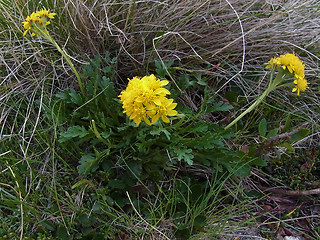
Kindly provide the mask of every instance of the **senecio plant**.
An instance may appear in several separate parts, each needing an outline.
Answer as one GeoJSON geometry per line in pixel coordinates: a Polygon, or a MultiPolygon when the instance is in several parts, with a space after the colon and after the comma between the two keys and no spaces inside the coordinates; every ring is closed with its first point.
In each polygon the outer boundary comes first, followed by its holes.
{"type": "Polygon", "coordinates": [[[75,74],[80,88],[81,90],[82,95],[85,96],[85,90],[79,75],[70,59],[67,55],[60,47],[57,43],[52,37],[48,31],[46,26],[50,24],[50,19],[54,19],[56,13],[50,13],[50,10],[42,9],[42,10],[31,13],[31,15],[27,17],[25,21],[23,22],[23,26],[25,30],[23,34],[24,37],[29,32],[31,33],[31,37],[36,36],[40,36],[52,43],[62,55],[68,63],[75,74]]]}
{"type": "Polygon", "coordinates": [[[177,111],[173,109],[177,106],[173,99],[168,99],[165,95],[170,95],[170,91],[162,87],[167,85],[170,82],[166,80],[159,80],[153,74],[142,78],[136,77],[130,79],[127,87],[119,96],[122,103],[124,111],[122,111],[139,126],[139,125],[143,119],[148,125],[150,125],[156,122],[161,118],[163,122],[167,123],[171,122],[170,121],[167,116],[173,116],[177,115],[177,111]]]}
{"type": "MultiPolygon", "coordinates": [[[[198,117],[202,115],[220,111],[227,111],[233,107],[221,101],[216,103],[216,95],[209,96],[210,92],[205,86],[204,91],[204,99],[198,112],[194,113],[188,109],[181,106],[178,113],[174,99],[170,98],[169,81],[165,80],[165,75],[157,77],[153,74],[129,79],[126,89],[117,94],[112,80],[114,76],[114,70],[112,66],[117,60],[110,58],[109,53],[102,59],[98,57],[85,67],[82,76],[87,80],[83,86],[79,75],[67,54],[63,51],[52,37],[47,29],[50,22],[57,15],[49,10],[43,9],[30,14],[23,23],[24,30],[23,37],[29,32],[32,36],[40,36],[53,44],[66,60],[76,75],[81,92],[81,94],[72,89],[67,89],[63,92],[57,94],[57,101],[62,101],[61,109],[55,109],[54,105],[52,111],[56,111],[62,121],[67,121],[69,128],[60,133],[59,142],[63,148],[81,155],[78,168],[79,173],[85,176],[94,172],[101,167],[108,170],[115,179],[122,174],[113,169],[114,164],[121,160],[128,168],[130,173],[141,178],[160,179],[164,169],[181,160],[190,165],[195,161],[207,167],[211,167],[222,173],[226,170],[240,176],[247,176],[250,171],[250,163],[262,166],[264,162],[259,161],[253,156],[247,156],[226,146],[223,141],[235,135],[229,131],[224,131],[232,126],[241,118],[260,104],[269,93],[275,89],[286,86],[291,86],[298,95],[307,89],[309,84],[304,77],[304,66],[298,57],[293,54],[286,54],[272,59],[265,65],[272,70],[268,87],[258,99],[245,111],[225,128],[198,117]],[[168,123],[179,118],[178,122],[171,125],[162,123],[168,123]],[[288,83],[287,78],[294,76],[294,81],[288,83]],[[135,123],[128,122],[127,117],[135,123]],[[126,113],[125,118],[121,112],[126,113]],[[277,76],[273,77],[277,70],[277,76]]],[[[160,72],[162,65],[156,64],[156,73],[160,72]]],[[[201,89],[204,85],[199,85],[201,89]]],[[[172,89],[173,94],[176,89],[172,89]]]]}
{"type": "Polygon", "coordinates": [[[247,109],[228,125],[224,128],[227,129],[231,127],[245,115],[251,111],[263,101],[271,91],[283,87],[290,87],[294,86],[291,92],[297,92],[297,95],[309,88],[308,85],[309,84],[305,78],[305,66],[297,55],[289,53],[284,54],[279,57],[270,58],[272,59],[269,62],[265,63],[267,69],[271,69],[271,74],[269,84],[267,88],[257,100],[247,109]],[[287,82],[286,80],[291,77],[295,77],[293,82],[287,82]],[[279,71],[274,79],[273,78],[275,71],[279,71]]]}

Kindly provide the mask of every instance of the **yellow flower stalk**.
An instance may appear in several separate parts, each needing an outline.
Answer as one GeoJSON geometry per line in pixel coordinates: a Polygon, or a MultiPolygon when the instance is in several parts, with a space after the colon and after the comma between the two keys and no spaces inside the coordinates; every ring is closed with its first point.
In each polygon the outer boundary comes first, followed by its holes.
{"type": "Polygon", "coordinates": [[[42,31],[48,34],[47,29],[46,31],[46,26],[50,24],[50,21],[47,20],[52,19],[53,19],[56,14],[57,13],[49,13],[50,10],[42,9],[42,10],[34,12],[29,16],[27,17],[25,22],[22,22],[23,24],[24,29],[26,29],[24,33],[23,32],[23,36],[25,36],[29,30],[31,32],[31,36],[38,36],[40,35],[42,31]]]}
{"type": "Polygon", "coordinates": [[[264,63],[267,65],[266,68],[279,67],[277,68],[282,67],[284,71],[285,70],[287,69],[290,73],[294,75],[295,78],[294,83],[296,85],[293,89],[292,92],[297,92],[298,97],[300,95],[300,91],[305,91],[308,87],[309,89],[308,84],[309,84],[305,78],[305,66],[301,60],[294,54],[293,54],[288,53],[276,58],[272,58],[268,63],[264,63]]]}
{"type": "Polygon", "coordinates": [[[50,13],[50,10],[42,9],[39,11],[37,11],[30,14],[30,16],[27,16],[26,20],[22,23],[25,30],[23,34],[24,37],[29,31],[31,33],[31,37],[36,36],[40,36],[52,43],[62,55],[68,63],[75,74],[81,91],[82,95],[85,96],[85,90],[79,75],[70,59],[66,53],[65,53],[51,36],[46,27],[48,25],[52,22],[48,21],[55,18],[56,13],[50,13]]]}
{"type": "Polygon", "coordinates": [[[225,130],[229,128],[239,121],[242,117],[251,111],[263,101],[267,96],[270,92],[281,87],[290,86],[295,85],[291,92],[297,92],[298,97],[301,92],[305,91],[308,87],[308,83],[309,84],[305,78],[305,66],[297,55],[289,53],[284,54],[278,57],[271,58],[269,62],[265,63],[267,69],[271,69],[271,73],[270,80],[268,87],[256,101],[247,109],[229,124],[225,128],[225,130]],[[293,83],[288,83],[284,82],[287,77],[294,77],[293,83]],[[278,73],[273,80],[273,77],[275,70],[278,70],[278,73]]]}
{"type": "Polygon", "coordinates": [[[177,115],[177,111],[173,109],[177,106],[177,103],[173,103],[173,99],[168,99],[165,95],[170,95],[170,91],[163,87],[170,83],[166,80],[159,80],[153,74],[142,78],[136,77],[129,79],[128,85],[126,89],[120,93],[119,97],[121,102],[122,102],[124,111],[123,112],[139,126],[142,120],[146,122],[149,126],[150,125],[156,122],[161,118],[163,122],[167,123],[171,122],[167,116],[173,116],[177,115]]]}

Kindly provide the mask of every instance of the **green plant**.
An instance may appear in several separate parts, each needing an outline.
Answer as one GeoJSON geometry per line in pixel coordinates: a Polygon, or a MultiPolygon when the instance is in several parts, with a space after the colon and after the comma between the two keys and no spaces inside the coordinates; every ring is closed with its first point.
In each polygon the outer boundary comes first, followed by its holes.
{"type": "MultiPolygon", "coordinates": [[[[176,82],[176,88],[172,84],[171,96],[177,99],[180,94],[188,88],[198,88],[204,95],[204,99],[198,110],[194,112],[180,104],[176,108],[179,114],[172,117],[170,124],[158,121],[150,126],[143,121],[138,126],[123,114],[118,96],[120,86],[116,79],[114,67],[116,60],[107,53],[104,58],[94,57],[84,69],[80,77],[86,81],[86,97],[71,88],[57,94],[55,99],[46,108],[46,116],[57,126],[58,139],[56,153],[67,166],[76,166],[81,178],[74,183],[72,189],[76,190],[87,186],[92,189],[91,196],[91,201],[98,201],[91,207],[97,209],[88,222],[88,230],[85,234],[99,234],[93,232],[96,226],[103,224],[101,219],[106,213],[111,219],[115,217],[114,211],[120,212],[130,204],[138,204],[142,209],[150,208],[150,204],[142,203],[140,198],[134,193],[137,185],[143,188],[148,195],[152,196],[156,194],[152,186],[170,175],[181,166],[193,166],[198,169],[208,168],[210,174],[226,180],[225,176],[234,175],[243,177],[249,175],[251,165],[265,165],[264,161],[252,155],[247,155],[240,151],[231,149],[225,145],[224,141],[233,137],[233,133],[209,121],[205,117],[219,112],[231,110],[232,106],[216,98],[207,86],[205,78],[200,74],[181,73],[176,82]]],[[[170,194],[174,194],[169,211],[168,206],[159,211],[175,219],[180,213],[183,221],[175,226],[177,236],[185,229],[189,229],[188,236],[202,229],[207,219],[203,214],[213,203],[222,190],[223,182],[219,187],[219,191],[203,189],[204,194],[199,194],[199,199],[190,199],[189,196],[195,198],[197,184],[193,183],[190,190],[186,189],[182,191],[174,188],[170,194]]],[[[162,74],[164,78],[167,73],[160,64],[156,63],[156,72],[162,74]]],[[[151,219],[163,219],[158,210],[152,210],[154,215],[151,219]]],[[[84,222],[81,216],[87,219],[88,215],[79,213],[80,222],[84,222]]],[[[147,212],[143,211],[143,216],[151,216],[147,212]]],[[[174,74],[176,69],[168,69],[174,74]]]]}
{"type": "Polygon", "coordinates": [[[300,95],[300,91],[305,91],[308,87],[308,83],[309,84],[305,78],[305,74],[304,65],[298,57],[293,54],[287,53],[277,58],[273,58],[267,63],[267,68],[271,68],[270,80],[267,88],[256,101],[235,119],[224,128],[227,129],[231,127],[245,115],[257,107],[267,96],[270,92],[276,89],[283,87],[295,85],[292,92],[297,92],[298,97],[300,95]],[[292,84],[290,81],[289,83],[285,82],[286,78],[290,77],[294,76],[295,79],[292,84]],[[278,73],[274,79],[273,78],[274,73],[276,68],[278,71],[278,73]]]}
{"type": "MultiPolygon", "coordinates": [[[[232,132],[227,132],[217,125],[199,117],[219,111],[228,111],[232,106],[217,100],[205,86],[203,87],[204,95],[204,100],[197,113],[193,113],[187,108],[178,105],[177,109],[180,114],[172,118],[172,124],[168,125],[158,122],[152,126],[142,124],[138,127],[123,115],[114,86],[114,71],[111,64],[116,60],[110,58],[108,54],[105,59],[96,58],[84,69],[83,78],[87,80],[87,94],[85,99],[73,89],[56,94],[59,100],[53,103],[55,115],[59,122],[67,124],[67,130],[59,133],[59,143],[65,151],[80,159],[78,169],[79,173],[85,176],[103,167],[104,170],[112,169],[116,163],[126,166],[128,173],[140,178],[161,179],[163,169],[170,169],[178,162],[184,162],[191,165],[195,162],[222,172],[224,168],[241,176],[248,175],[250,168],[250,158],[241,152],[232,150],[225,146],[223,140],[233,136],[232,132]]],[[[172,94],[177,98],[177,92],[172,94]]],[[[205,84],[204,79],[200,86],[205,84]]],[[[199,75],[196,81],[199,83],[199,75]]],[[[155,71],[160,72],[159,68],[155,71]]]]}

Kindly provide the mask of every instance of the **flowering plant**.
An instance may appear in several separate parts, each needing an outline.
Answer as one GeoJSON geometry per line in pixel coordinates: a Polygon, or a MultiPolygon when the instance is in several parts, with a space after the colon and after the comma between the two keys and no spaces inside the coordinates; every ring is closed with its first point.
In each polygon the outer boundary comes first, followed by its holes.
{"type": "Polygon", "coordinates": [[[234,125],[238,121],[245,115],[251,111],[264,100],[265,97],[272,91],[281,87],[291,86],[295,84],[294,89],[293,87],[292,92],[297,92],[298,97],[301,92],[305,91],[308,87],[308,83],[309,84],[305,78],[305,66],[297,55],[289,53],[284,54],[279,57],[270,58],[272,59],[269,62],[265,63],[267,69],[272,69],[268,87],[256,101],[247,109],[229,124],[224,128],[227,129],[234,125]],[[285,82],[285,78],[294,76],[294,81],[289,83],[285,82]],[[275,70],[278,70],[278,73],[274,79],[273,78],[275,70]]]}
{"type": "Polygon", "coordinates": [[[57,43],[51,36],[46,27],[46,26],[50,24],[49,18],[50,19],[54,19],[55,14],[57,13],[50,13],[50,10],[42,9],[42,10],[34,12],[29,16],[27,16],[26,20],[22,23],[25,30],[23,34],[24,37],[26,35],[28,31],[31,33],[31,37],[36,36],[40,36],[51,42],[62,55],[68,63],[75,74],[80,88],[81,90],[82,95],[85,96],[85,90],[79,75],[73,64],[68,56],[60,47],[57,43]]]}
{"type": "Polygon", "coordinates": [[[301,60],[294,54],[286,53],[288,54],[281,55],[280,57],[272,58],[268,63],[264,63],[267,65],[266,68],[272,68],[277,67],[278,69],[281,68],[284,70],[288,70],[292,75],[294,75],[295,80],[294,81],[295,86],[292,90],[292,92],[297,92],[298,97],[300,95],[300,91],[305,91],[308,87],[309,89],[308,84],[309,84],[305,78],[305,66],[301,60]]]}
{"type": "Polygon", "coordinates": [[[52,19],[54,19],[54,15],[55,17],[56,13],[49,13],[50,10],[42,9],[42,10],[34,12],[29,16],[27,17],[25,22],[22,22],[24,27],[25,31],[23,34],[24,37],[27,33],[29,31],[31,32],[31,36],[47,35],[49,34],[46,28],[46,26],[50,24],[50,21],[47,20],[52,19]]]}
{"type": "Polygon", "coordinates": [[[173,109],[177,106],[173,99],[168,99],[165,95],[170,95],[170,91],[163,87],[170,83],[166,80],[158,80],[153,74],[142,78],[136,77],[130,79],[127,87],[119,96],[121,101],[123,105],[124,112],[139,126],[139,125],[143,119],[148,125],[150,125],[156,122],[161,118],[163,122],[167,123],[171,122],[170,121],[167,116],[173,116],[177,115],[177,111],[173,109]]]}

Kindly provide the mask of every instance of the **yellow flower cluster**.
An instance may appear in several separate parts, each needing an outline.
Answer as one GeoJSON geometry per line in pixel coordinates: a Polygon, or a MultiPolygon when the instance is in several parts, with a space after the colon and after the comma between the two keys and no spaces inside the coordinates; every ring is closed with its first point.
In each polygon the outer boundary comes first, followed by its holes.
{"type": "Polygon", "coordinates": [[[300,91],[305,91],[308,87],[309,89],[308,84],[309,84],[305,78],[305,66],[301,60],[294,54],[287,53],[287,54],[282,55],[279,57],[272,58],[268,63],[264,63],[267,65],[266,68],[271,68],[272,66],[276,66],[280,67],[280,66],[285,70],[287,69],[290,73],[294,74],[295,79],[293,84],[297,85],[293,88],[292,92],[297,92],[298,97],[300,95],[300,91]]]}
{"type": "Polygon", "coordinates": [[[25,22],[22,22],[25,30],[23,34],[24,37],[26,35],[28,31],[32,32],[31,35],[31,36],[40,35],[41,32],[39,31],[45,31],[43,32],[48,33],[45,27],[45,26],[50,24],[50,21],[47,20],[52,19],[53,19],[56,14],[57,13],[49,13],[50,10],[42,9],[42,10],[34,12],[29,16],[27,17],[25,22]]]}
{"type": "Polygon", "coordinates": [[[177,115],[177,111],[173,109],[177,106],[177,103],[173,103],[173,99],[168,99],[165,95],[170,95],[170,91],[163,87],[170,83],[166,80],[159,80],[153,74],[142,78],[136,77],[129,79],[128,85],[126,89],[120,93],[119,98],[123,105],[124,113],[138,125],[138,127],[143,119],[148,125],[150,125],[156,122],[161,118],[163,122],[167,123],[171,122],[170,121],[167,116],[173,116],[177,115]]]}

